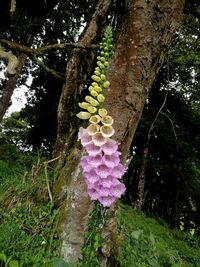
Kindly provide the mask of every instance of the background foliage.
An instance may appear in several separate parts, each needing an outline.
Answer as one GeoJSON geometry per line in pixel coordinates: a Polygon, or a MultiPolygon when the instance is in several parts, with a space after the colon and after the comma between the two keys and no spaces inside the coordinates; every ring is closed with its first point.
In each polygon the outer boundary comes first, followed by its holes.
{"type": "MultiPolygon", "coordinates": [[[[132,144],[130,152],[129,164],[124,180],[128,190],[123,201],[130,206],[121,203],[118,215],[119,229],[121,236],[120,254],[117,258],[118,266],[132,266],[133,261],[137,266],[200,266],[199,258],[198,238],[200,234],[200,168],[199,164],[200,130],[199,117],[200,113],[199,104],[199,73],[200,59],[199,26],[200,10],[198,1],[186,1],[183,25],[177,33],[169,52],[165,63],[158,74],[146,103],[142,117],[132,144]],[[142,209],[144,213],[133,209],[138,192],[138,186],[140,174],[144,158],[144,148],[148,145],[147,163],[145,173],[144,203],[142,209]],[[156,120],[148,143],[148,133],[162,104],[163,107],[156,120]],[[176,230],[169,230],[170,226],[176,230]],[[150,218],[143,214],[148,214],[150,218]]],[[[12,266],[66,266],[70,265],[59,259],[56,227],[58,211],[51,201],[47,187],[44,164],[51,156],[56,136],[57,118],[57,110],[63,82],[47,73],[31,61],[27,61],[17,85],[24,85],[28,87],[27,104],[21,112],[16,112],[3,119],[0,125],[0,253],[0,258],[2,265],[6,262],[12,266]],[[27,78],[32,77],[31,86],[27,85],[27,78]]],[[[19,12],[15,20],[9,23],[6,19],[6,12],[0,19],[1,25],[0,34],[2,38],[12,38],[22,44],[26,43],[29,35],[33,35],[33,45],[44,46],[50,44],[66,42],[75,42],[79,37],[82,28],[91,17],[97,1],[72,1],[37,1],[37,9],[30,9],[25,1],[20,1],[19,12]]],[[[83,247],[83,259],[88,263],[91,258],[91,266],[97,266],[98,262],[95,253],[100,253],[101,246],[100,227],[102,220],[96,216],[90,225],[92,234],[86,233],[86,239],[90,236],[90,242],[83,247]]],[[[63,75],[72,50],[68,49],[51,51],[41,57],[44,63],[63,75]]],[[[120,1],[114,1],[107,19],[113,26],[114,31],[123,11],[120,1]]],[[[57,176],[53,162],[48,167],[48,178],[51,190],[54,181],[57,176]]],[[[0,77],[0,93],[8,78],[0,77]]],[[[92,68],[85,71],[88,77],[92,68]]],[[[95,42],[99,43],[100,35],[95,42]]]]}

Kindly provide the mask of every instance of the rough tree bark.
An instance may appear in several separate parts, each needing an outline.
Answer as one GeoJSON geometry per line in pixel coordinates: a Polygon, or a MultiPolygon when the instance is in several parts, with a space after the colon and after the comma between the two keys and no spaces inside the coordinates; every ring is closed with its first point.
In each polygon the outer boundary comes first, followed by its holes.
{"type": "MultiPolygon", "coordinates": [[[[118,36],[113,60],[109,74],[109,79],[111,83],[111,87],[107,95],[107,106],[111,114],[115,120],[116,137],[121,144],[122,160],[126,160],[132,140],[143,110],[146,99],[151,89],[154,80],[164,60],[168,48],[175,32],[181,20],[184,4],[183,0],[160,1],[156,0],[152,1],[138,0],[134,1],[126,0],[124,19],[120,30],[118,36]]],[[[113,225],[112,213],[114,217],[114,211],[112,208],[110,212],[111,221],[113,225]]],[[[106,255],[107,264],[109,265],[108,255],[106,255]]],[[[112,239],[111,246],[112,248],[112,239]]]]}
{"type": "MultiPolygon", "coordinates": [[[[60,161],[58,165],[60,169],[60,163],[66,162],[64,166],[61,170],[60,175],[54,187],[55,205],[61,207],[59,228],[61,245],[61,256],[68,261],[76,262],[80,254],[80,250],[83,243],[83,233],[86,226],[88,212],[92,209],[92,204],[89,200],[86,191],[84,180],[80,172],[79,163],[82,152],[82,148],[76,144],[77,140],[77,132],[73,123],[73,118],[74,112],[72,109],[75,97],[80,88],[84,83],[86,79],[85,70],[89,67],[88,63],[86,50],[78,49],[73,50],[72,55],[68,62],[66,69],[66,80],[64,83],[62,92],[58,108],[58,116],[57,137],[54,149],[54,156],[60,156],[60,161]]],[[[111,1],[109,0],[99,0],[95,11],[89,23],[83,36],[79,42],[81,45],[86,46],[90,45],[100,30],[101,24],[109,8],[111,1]]],[[[89,58],[89,64],[91,65],[93,59],[89,58]]]]}
{"type": "Polygon", "coordinates": [[[19,77],[21,73],[22,68],[24,65],[27,58],[27,55],[22,53],[18,56],[18,63],[16,72],[14,76],[10,77],[6,83],[5,87],[3,88],[3,92],[1,97],[0,100],[0,121],[1,121],[11,103],[11,98],[16,87],[17,82],[19,77]]]}
{"type": "MultiPolygon", "coordinates": [[[[129,153],[129,149],[147,97],[149,93],[156,75],[164,60],[165,53],[180,22],[184,1],[182,0],[127,0],[125,3],[125,12],[122,19],[122,23],[118,31],[114,54],[109,73],[109,78],[111,86],[107,93],[106,104],[108,110],[115,120],[114,126],[116,131],[115,138],[121,143],[122,161],[125,162],[129,153]]],[[[81,153],[80,147],[77,143],[70,152],[54,190],[58,203],[60,198],[62,202],[61,217],[60,221],[61,253],[65,260],[76,261],[80,255],[80,247],[83,240],[83,234],[88,213],[91,208],[90,202],[87,197],[85,190],[85,186],[78,165],[81,153]]],[[[111,208],[109,214],[110,218],[105,228],[104,235],[112,241],[112,235],[109,233],[110,229],[109,225],[114,225],[113,217],[115,213],[115,208],[111,208]]],[[[64,132],[58,132],[57,142],[61,144],[57,146],[61,152],[64,145],[62,136],[64,132]]],[[[65,110],[66,106],[61,105],[58,114],[59,125],[63,120],[64,116],[62,114],[65,110]]],[[[102,266],[109,266],[109,258],[112,253],[112,248],[109,253],[105,253],[105,257],[102,266]]],[[[66,96],[68,100],[74,92],[70,86],[66,93],[66,96]]],[[[65,119],[68,124],[69,115],[65,114],[65,119]]],[[[69,74],[66,75],[69,80],[68,87],[71,81],[69,74]]],[[[64,99],[62,95],[61,103],[64,99]]],[[[63,88],[67,88],[65,84],[63,88]]],[[[73,59],[72,63],[76,62],[73,59]]],[[[66,125],[63,129],[66,130],[66,125]]]]}
{"type": "MultiPolygon", "coordinates": [[[[0,100],[0,121],[2,120],[9,106],[10,106],[11,98],[16,87],[16,85],[22,71],[22,69],[24,65],[27,58],[27,55],[24,53],[20,53],[17,59],[18,65],[17,63],[16,71],[14,75],[10,77],[6,83],[5,87],[3,88],[3,92],[1,97],[0,100]]],[[[33,38],[31,34],[28,34],[27,41],[27,46],[29,46],[32,44],[33,38]]]]}
{"type": "MultiPolygon", "coordinates": [[[[72,107],[74,102],[75,96],[79,90],[86,80],[86,71],[92,63],[92,59],[91,54],[89,55],[85,49],[74,49],[67,65],[66,70],[66,80],[64,83],[59,103],[57,117],[57,137],[56,142],[54,148],[54,156],[62,154],[61,159],[63,159],[70,148],[72,140],[73,140],[74,132],[73,130],[74,126],[72,122],[74,113],[71,107],[72,107]]],[[[100,30],[101,26],[101,22],[105,16],[107,12],[111,2],[110,0],[100,0],[97,5],[96,10],[93,15],[90,22],[88,24],[85,32],[81,39],[79,40],[78,44],[85,46],[89,46],[95,38],[100,30]]]]}

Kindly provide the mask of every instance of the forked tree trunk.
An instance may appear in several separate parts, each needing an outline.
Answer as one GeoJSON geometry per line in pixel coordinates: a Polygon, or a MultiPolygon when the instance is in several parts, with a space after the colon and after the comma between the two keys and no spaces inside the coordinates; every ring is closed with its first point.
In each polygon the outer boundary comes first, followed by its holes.
{"type": "MultiPolygon", "coordinates": [[[[165,54],[180,21],[184,3],[183,0],[154,0],[150,1],[144,0],[127,0],[125,3],[125,12],[123,17],[121,26],[118,31],[114,54],[109,73],[109,78],[111,86],[107,93],[106,104],[107,108],[115,121],[114,126],[116,131],[115,138],[119,141],[122,154],[122,161],[125,162],[128,155],[131,142],[143,110],[144,105],[151,88],[156,75],[163,62],[165,54]]],[[[60,223],[59,227],[61,242],[61,254],[67,260],[76,261],[80,255],[80,247],[83,240],[83,234],[87,220],[88,213],[91,208],[90,202],[85,191],[85,185],[78,165],[81,153],[81,149],[77,143],[71,150],[55,187],[55,194],[60,196],[62,202],[62,206],[60,214],[60,223]]],[[[114,220],[115,208],[111,208],[109,213],[110,217],[104,231],[104,236],[109,237],[112,243],[112,234],[109,233],[110,229],[109,224],[114,227],[114,220]]],[[[109,266],[109,258],[113,252],[111,251],[105,255],[102,266],[109,266]]],[[[59,196],[57,200],[59,203],[59,196]]]]}

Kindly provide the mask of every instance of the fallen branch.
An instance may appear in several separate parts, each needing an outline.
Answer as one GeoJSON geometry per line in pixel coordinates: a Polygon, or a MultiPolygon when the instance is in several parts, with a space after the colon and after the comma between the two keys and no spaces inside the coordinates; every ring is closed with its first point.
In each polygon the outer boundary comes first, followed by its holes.
{"type": "Polygon", "coordinates": [[[44,164],[45,177],[46,181],[47,188],[49,196],[51,202],[53,203],[53,199],[50,187],[50,185],[48,177],[48,173],[47,168],[48,168],[48,164],[57,160],[61,157],[59,156],[57,157],[52,159],[48,161],[45,161],[44,164]]]}

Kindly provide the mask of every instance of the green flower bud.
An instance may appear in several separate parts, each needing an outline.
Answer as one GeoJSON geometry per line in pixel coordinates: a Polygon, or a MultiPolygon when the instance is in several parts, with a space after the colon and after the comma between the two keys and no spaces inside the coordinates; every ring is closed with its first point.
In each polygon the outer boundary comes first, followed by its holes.
{"type": "Polygon", "coordinates": [[[85,102],[79,103],[79,106],[87,111],[79,112],[76,116],[81,119],[91,119],[90,123],[91,123],[90,127],[91,135],[95,134],[100,135],[104,139],[113,135],[115,130],[112,127],[113,121],[112,117],[107,115],[108,114],[107,110],[103,108],[99,108],[100,103],[105,102],[105,97],[103,94],[104,88],[108,88],[110,86],[110,82],[106,80],[106,72],[109,65],[109,57],[111,56],[112,44],[112,31],[111,27],[107,27],[104,35],[102,43],[100,45],[101,49],[100,53],[97,57],[97,66],[92,77],[93,82],[91,84],[88,89],[90,93],[85,98],[85,102]],[[102,125],[100,129],[99,123],[102,125]],[[96,123],[99,126],[95,126],[96,123]]]}
{"type": "Polygon", "coordinates": [[[106,88],[108,88],[110,86],[110,82],[108,81],[107,81],[103,83],[103,87],[106,88]]]}
{"type": "Polygon", "coordinates": [[[95,70],[95,72],[94,70],[95,75],[100,76],[101,73],[100,72],[95,70]]]}
{"type": "Polygon", "coordinates": [[[89,111],[87,112],[93,113],[91,114],[96,113],[97,109],[97,108],[93,106],[89,106],[87,110],[89,111]]]}
{"type": "Polygon", "coordinates": [[[88,112],[78,112],[80,113],[76,114],[77,117],[84,120],[89,119],[91,116],[92,115],[88,112]]]}
{"type": "Polygon", "coordinates": [[[104,108],[102,108],[98,110],[99,115],[102,117],[106,116],[108,113],[106,109],[104,108]]]}
{"type": "Polygon", "coordinates": [[[93,89],[91,92],[91,94],[93,97],[97,97],[98,96],[98,92],[93,89]]]}
{"type": "Polygon", "coordinates": [[[94,90],[99,93],[100,92],[102,92],[102,88],[99,86],[94,86],[93,89],[94,90]]]}
{"type": "Polygon", "coordinates": [[[78,103],[79,107],[81,107],[83,109],[87,109],[90,105],[90,104],[86,102],[81,102],[83,103],[78,103]]]}
{"type": "Polygon", "coordinates": [[[100,94],[97,96],[97,100],[100,102],[104,102],[105,101],[105,97],[101,94],[100,94]]]}
{"type": "Polygon", "coordinates": [[[100,82],[101,81],[100,77],[96,76],[97,75],[92,75],[92,79],[97,82],[100,82]]]}
{"type": "Polygon", "coordinates": [[[90,92],[94,90],[94,87],[93,86],[89,86],[88,90],[90,91],[90,92]]]}
{"type": "Polygon", "coordinates": [[[99,61],[98,60],[97,65],[102,69],[105,67],[104,64],[103,64],[99,61]]]}
{"type": "Polygon", "coordinates": [[[103,74],[101,74],[100,77],[102,81],[105,80],[106,80],[106,76],[103,74]]]}
{"type": "Polygon", "coordinates": [[[91,104],[92,106],[96,106],[99,105],[99,102],[92,97],[91,96],[87,96],[86,95],[85,100],[91,104]]]}
{"type": "Polygon", "coordinates": [[[98,86],[98,83],[94,82],[92,84],[93,87],[98,86]]]}

